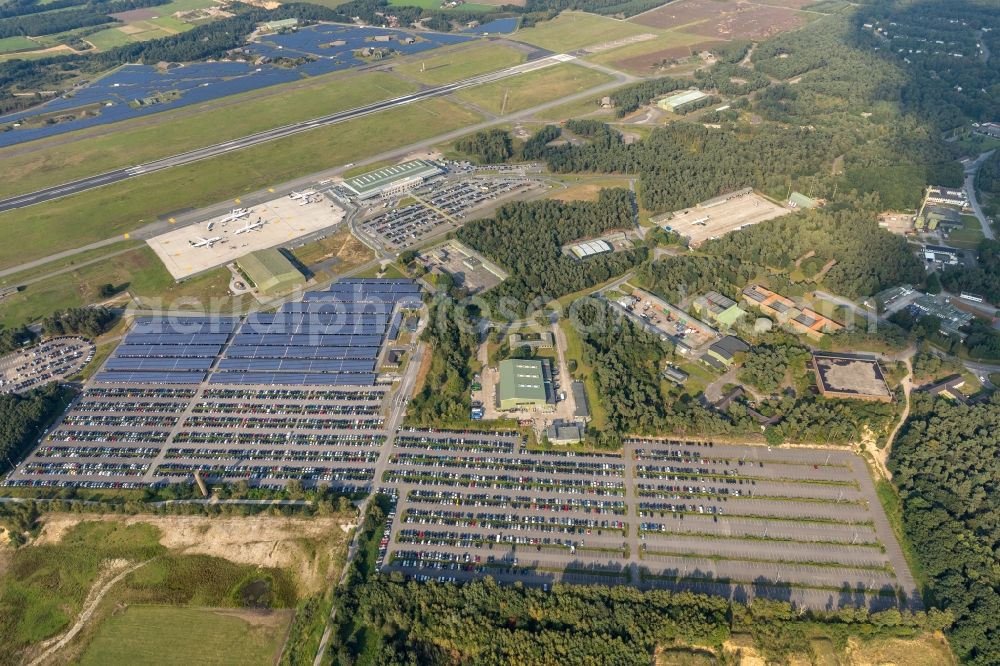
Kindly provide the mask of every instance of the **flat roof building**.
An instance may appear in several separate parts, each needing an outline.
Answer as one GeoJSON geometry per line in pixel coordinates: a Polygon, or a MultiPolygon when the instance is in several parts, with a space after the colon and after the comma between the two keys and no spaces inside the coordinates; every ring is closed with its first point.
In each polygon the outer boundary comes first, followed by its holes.
{"type": "Polygon", "coordinates": [[[734,336],[725,336],[712,344],[702,356],[700,360],[711,366],[721,370],[728,368],[734,362],[736,354],[748,352],[750,348],[749,345],[740,339],[734,336]]]}
{"type": "Polygon", "coordinates": [[[550,365],[547,360],[533,360],[509,359],[499,363],[499,373],[500,377],[498,395],[500,410],[507,411],[521,409],[545,409],[554,403],[550,365]]]}
{"type": "Polygon", "coordinates": [[[891,401],[892,396],[877,360],[874,356],[842,353],[823,353],[815,352],[812,360],[818,389],[825,398],[854,399],[885,402],[891,401]]]}
{"type": "Polygon", "coordinates": [[[660,108],[671,112],[675,112],[680,109],[686,106],[706,98],[709,95],[699,90],[693,89],[673,94],[662,99],[658,100],[657,104],[660,108]]]}
{"type": "Polygon", "coordinates": [[[543,331],[536,333],[527,332],[525,333],[511,333],[508,337],[508,345],[510,349],[514,349],[527,346],[533,349],[551,349],[554,345],[554,341],[552,333],[548,331],[543,331]]]}
{"type": "Polygon", "coordinates": [[[810,209],[818,207],[820,202],[819,201],[796,191],[790,194],[788,202],[789,206],[793,208],[806,208],[810,209]]]}
{"type": "Polygon", "coordinates": [[[580,423],[557,420],[545,429],[545,436],[551,443],[564,445],[583,441],[585,433],[585,425],[580,423]]]}
{"type": "Polygon", "coordinates": [[[277,247],[253,252],[237,260],[238,267],[262,295],[271,295],[287,292],[304,283],[304,275],[277,247]]]}
{"type": "Polygon", "coordinates": [[[392,166],[374,170],[345,180],[343,185],[360,200],[366,200],[378,197],[388,197],[397,195],[420,185],[427,179],[442,173],[443,169],[434,163],[424,160],[413,160],[392,166]]]}
{"type": "Polygon", "coordinates": [[[916,299],[911,305],[916,314],[923,316],[936,316],[940,321],[940,331],[945,334],[963,338],[966,336],[959,330],[973,321],[975,315],[964,311],[952,305],[948,299],[941,295],[929,295],[925,294],[916,299]]]}
{"type": "Polygon", "coordinates": [[[968,207],[968,199],[966,194],[964,188],[955,189],[942,187],[930,186],[927,191],[926,200],[928,202],[957,206],[963,208],[968,207]]]}

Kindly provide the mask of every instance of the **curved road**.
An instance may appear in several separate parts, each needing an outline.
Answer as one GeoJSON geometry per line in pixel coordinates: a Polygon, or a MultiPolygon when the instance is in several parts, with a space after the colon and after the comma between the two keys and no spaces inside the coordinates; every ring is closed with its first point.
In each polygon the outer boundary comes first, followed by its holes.
{"type": "Polygon", "coordinates": [[[260,132],[240,138],[130,167],[125,167],[32,192],[0,200],[0,212],[45,202],[142,175],[198,161],[314,129],[338,123],[421,100],[450,94],[463,89],[496,81],[575,59],[571,55],[557,54],[505,69],[473,77],[360,107],[260,132]]]}

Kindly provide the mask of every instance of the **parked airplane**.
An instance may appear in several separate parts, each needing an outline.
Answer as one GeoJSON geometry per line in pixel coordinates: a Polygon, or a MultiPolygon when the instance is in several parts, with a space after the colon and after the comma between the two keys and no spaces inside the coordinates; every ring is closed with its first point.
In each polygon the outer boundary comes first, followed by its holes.
{"type": "Polygon", "coordinates": [[[217,236],[209,238],[198,237],[196,241],[188,241],[194,247],[211,247],[213,244],[222,240],[222,237],[217,236]]]}
{"type": "Polygon", "coordinates": [[[252,223],[248,221],[246,225],[242,228],[234,232],[236,235],[241,234],[263,227],[265,223],[261,218],[258,218],[257,221],[252,223]]]}
{"type": "Polygon", "coordinates": [[[292,191],[288,197],[294,200],[303,199],[307,199],[311,196],[316,193],[315,190],[310,189],[299,192],[300,191],[292,191]]]}
{"type": "Polygon", "coordinates": [[[223,217],[218,221],[223,224],[241,219],[250,215],[250,210],[243,208],[234,208],[230,213],[223,217]]]}

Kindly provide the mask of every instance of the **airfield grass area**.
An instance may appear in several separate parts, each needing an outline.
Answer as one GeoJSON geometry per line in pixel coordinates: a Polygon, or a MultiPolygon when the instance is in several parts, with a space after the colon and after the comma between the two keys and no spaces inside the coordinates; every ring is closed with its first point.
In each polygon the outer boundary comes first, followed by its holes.
{"type": "Polygon", "coordinates": [[[568,51],[647,33],[656,32],[647,27],[597,15],[578,12],[563,12],[556,19],[539,23],[535,27],[519,30],[514,37],[519,41],[558,52],[568,51]]]}
{"type": "Polygon", "coordinates": [[[470,46],[463,44],[456,47],[434,50],[430,56],[419,61],[413,61],[395,67],[394,71],[426,84],[438,85],[463,79],[485,73],[503,69],[523,63],[526,59],[526,55],[514,48],[494,43],[484,42],[470,46]]]}
{"type": "Polygon", "coordinates": [[[0,232],[11,241],[0,248],[0,269],[131,231],[175,211],[203,206],[385,151],[475,123],[481,119],[479,115],[443,99],[428,99],[413,104],[296,135],[236,152],[45,203],[0,214],[0,232]]]}
{"type": "Polygon", "coordinates": [[[664,60],[687,56],[692,52],[700,50],[697,45],[706,45],[708,40],[703,36],[674,31],[669,31],[654,39],[626,45],[586,56],[589,61],[638,75],[649,75],[654,67],[664,60]]]}
{"type": "Polygon", "coordinates": [[[275,663],[291,618],[291,612],[256,613],[210,609],[139,606],[130,608],[106,621],[79,661],[80,665],[113,666],[140,663],[186,666],[198,663],[244,665],[265,665],[275,663]]]}
{"type": "Polygon", "coordinates": [[[36,43],[24,36],[11,36],[13,37],[0,38],[0,53],[20,50],[25,49],[32,49],[37,47],[36,43]]]}
{"type": "Polygon", "coordinates": [[[0,160],[5,166],[5,178],[0,181],[0,198],[99,173],[118,167],[140,163],[294,122],[344,110],[415,91],[415,85],[383,72],[370,72],[362,76],[329,75],[267,90],[233,97],[225,103],[198,113],[183,109],[163,115],[80,132],[0,149],[0,160]],[[78,136],[87,136],[72,143],[66,140],[78,136]]]}
{"type": "Polygon", "coordinates": [[[587,90],[612,80],[611,76],[598,71],[567,63],[563,63],[468,89],[457,93],[456,97],[471,103],[486,111],[499,115],[515,112],[535,106],[551,100],[587,90]]]}
{"type": "Polygon", "coordinates": [[[111,284],[133,296],[144,307],[179,307],[186,303],[187,308],[214,307],[226,312],[244,310],[252,300],[248,297],[240,298],[229,296],[228,288],[231,275],[226,268],[215,269],[176,283],[150,247],[144,245],[104,261],[98,262],[29,285],[22,291],[0,302],[0,326],[9,327],[36,320],[49,315],[56,310],[76,307],[100,301],[99,290],[103,284],[111,284]]]}

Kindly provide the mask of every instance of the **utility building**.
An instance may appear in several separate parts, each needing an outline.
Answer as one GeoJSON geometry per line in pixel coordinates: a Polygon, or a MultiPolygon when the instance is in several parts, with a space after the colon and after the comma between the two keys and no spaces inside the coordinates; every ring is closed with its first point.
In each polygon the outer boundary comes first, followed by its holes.
{"type": "Polygon", "coordinates": [[[371,171],[344,181],[344,186],[355,195],[358,200],[367,200],[379,197],[389,197],[401,194],[420,185],[426,180],[443,173],[443,169],[434,163],[424,160],[412,160],[400,164],[371,171]]]}

